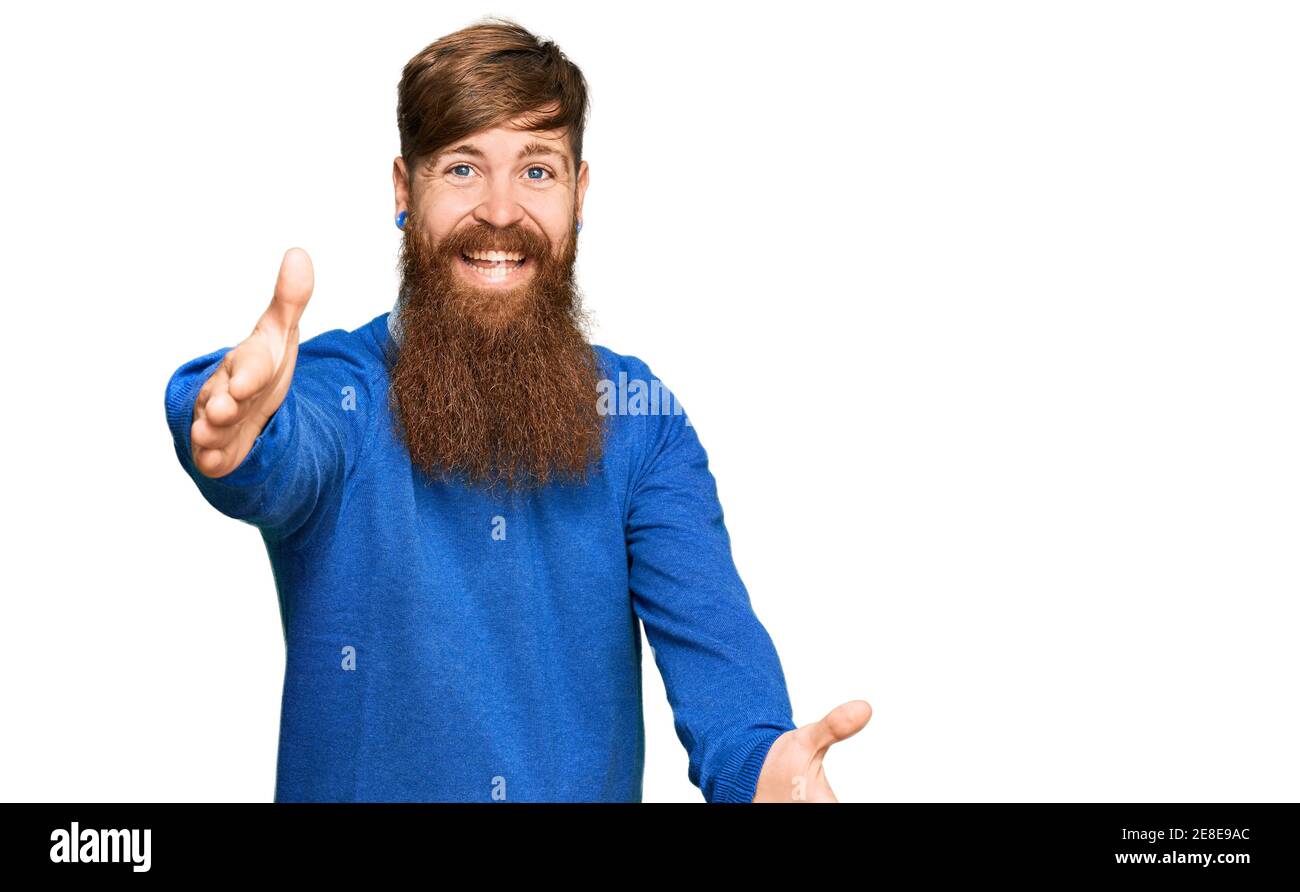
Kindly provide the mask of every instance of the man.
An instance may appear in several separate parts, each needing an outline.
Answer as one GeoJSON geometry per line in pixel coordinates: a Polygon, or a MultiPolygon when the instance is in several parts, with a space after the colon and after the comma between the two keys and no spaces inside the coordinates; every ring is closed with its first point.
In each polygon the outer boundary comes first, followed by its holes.
{"type": "Polygon", "coordinates": [[[350,332],[332,330],[298,346],[298,322],[314,288],[311,262],[300,248],[285,253],[272,301],[247,340],[183,364],[167,384],[166,408],[178,458],[211,505],[262,530],[276,581],[287,648],[275,801],[640,801],[644,753],[638,619],[644,624],[689,761],[688,775],[709,802],[835,801],[820,766],[827,747],[863,728],[871,712],[866,701],[850,701],[812,725],[795,728],[780,662],[737,574],[706,454],[691,426],[642,361],[587,342],[573,268],[589,171],[581,152],[588,97],[582,73],[555,47],[508,20],[489,19],[435,42],[407,63],[399,88],[400,155],[392,168],[398,225],[402,228],[401,287],[393,310],[350,332]]]}

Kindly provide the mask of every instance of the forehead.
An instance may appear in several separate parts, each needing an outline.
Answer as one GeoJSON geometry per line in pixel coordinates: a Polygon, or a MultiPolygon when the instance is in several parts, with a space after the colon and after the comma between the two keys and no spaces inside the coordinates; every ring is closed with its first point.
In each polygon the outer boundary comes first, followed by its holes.
{"type": "Polygon", "coordinates": [[[440,150],[432,159],[435,163],[441,159],[453,155],[465,155],[487,161],[496,161],[507,163],[531,157],[551,156],[571,171],[573,163],[567,128],[548,130],[536,130],[520,129],[518,119],[509,124],[480,130],[440,150]]]}

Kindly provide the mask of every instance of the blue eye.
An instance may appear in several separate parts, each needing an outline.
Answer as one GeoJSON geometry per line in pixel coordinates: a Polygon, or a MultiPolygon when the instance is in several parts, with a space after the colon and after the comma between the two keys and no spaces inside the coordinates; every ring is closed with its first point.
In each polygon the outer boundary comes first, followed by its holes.
{"type": "MultiPolygon", "coordinates": [[[[528,168],[528,173],[530,174],[534,171],[541,171],[548,174],[551,172],[543,167],[537,166],[528,168]]],[[[535,177],[529,176],[530,179],[540,179],[539,177],[535,177]]]]}
{"type": "MultiPolygon", "coordinates": [[[[467,170],[471,170],[470,166],[466,164],[459,164],[452,167],[451,170],[453,172],[459,169],[463,168],[467,170]]],[[[464,175],[467,176],[468,174],[464,175]]]]}

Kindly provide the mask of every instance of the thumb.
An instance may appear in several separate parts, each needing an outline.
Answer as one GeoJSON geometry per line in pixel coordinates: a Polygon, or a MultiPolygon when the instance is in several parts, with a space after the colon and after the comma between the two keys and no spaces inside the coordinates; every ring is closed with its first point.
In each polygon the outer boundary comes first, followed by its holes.
{"type": "Polygon", "coordinates": [[[824,718],[808,727],[812,733],[809,737],[811,745],[819,752],[823,751],[833,744],[848,738],[859,732],[871,718],[872,712],[870,704],[864,700],[853,700],[840,705],[827,714],[824,718]]]}
{"type": "Polygon", "coordinates": [[[271,303],[262,320],[272,323],[282,334],[286,334],[296,327],[311,296],[314,286],[314,270],[309,256],[305,250],[295,247],[288,250],[283,257],[271,303]]]}

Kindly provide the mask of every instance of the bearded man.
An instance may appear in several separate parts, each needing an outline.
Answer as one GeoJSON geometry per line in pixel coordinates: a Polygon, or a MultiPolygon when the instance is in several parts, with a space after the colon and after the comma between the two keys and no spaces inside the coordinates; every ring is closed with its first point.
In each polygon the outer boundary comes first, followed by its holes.
{"type": "Polygon", "coordinates": [[[644,756],[639,620],[645,627],[689,761],[688,776],[709,802],[835,801],[821,766],[828,747],[863,728],[871,712],[865,700],[847,702],[816,723],[795,727],[779,658],[738,577],[706,453],[681,409],[646,404],[643,391],[662,387],[643,361],[589,342],[574,270],[589,170],[581,148],[588,104],[584,75],[554,46],[507,19],[490,18],[438,40],[407,63],[399,85],[400,154],[393,165],[397,225],[402,229],[400,290],[392,310],[349,332],[336,328],[298,345],[298,325],[315,283],[310,260],[300,248],[286,251],[270,304],[246,340],[182,364],[169,380],[164,403],[178,458],[205,498],[222,513],[259,527],[271,561],[287,645],[275,801],[641,801],[644,756]],[[640,385],[642,399],[603,399],[614,380],[640,385]]]}

